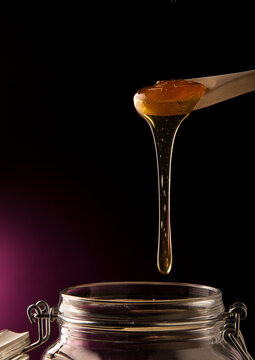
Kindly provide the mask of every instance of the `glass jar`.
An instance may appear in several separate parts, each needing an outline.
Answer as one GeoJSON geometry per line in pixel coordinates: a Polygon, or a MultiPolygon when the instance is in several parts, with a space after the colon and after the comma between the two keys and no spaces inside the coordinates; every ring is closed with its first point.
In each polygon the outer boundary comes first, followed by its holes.
{"type": "Polygon", "coordinates": [[[239,320],[244,315],[245,307],[240,305],[232,308],[233,311],[225,312],[221,292],[217,289],[210,287],[190,284],[168,283],[152,283],[131,282],[127,283],[105,283],[91,284],[74,287],[62,291],[57,309],[56,317],[60,327],[60,338],[44,352],[42,360],[56,359],[85,360],[170,360],[174,359],[183,360],[234,360],[251,359],[245,347],[239,327],[239,320]],[[237,340],[236,346],[233,339],[237,340]]]}

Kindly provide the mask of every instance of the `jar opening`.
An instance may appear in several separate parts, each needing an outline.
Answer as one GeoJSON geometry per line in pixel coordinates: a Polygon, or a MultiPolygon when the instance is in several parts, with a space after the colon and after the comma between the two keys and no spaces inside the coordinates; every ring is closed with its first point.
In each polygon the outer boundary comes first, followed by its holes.
{"type": "Polygon", "coordinates": [[[154,303],[171,302],[171,303],[183,301],[204,301],[221,296],[221,292],[219,289],[207,286],[181,283],[157,282],[116,282],[112,283],[97,283],[87,284],[69,288],[62,291],[61,295],[70,297],[79,298],[86,302],[87,301],[114,303],[118,302],[121,303],[143,303],[147,304],[154,303]]]}

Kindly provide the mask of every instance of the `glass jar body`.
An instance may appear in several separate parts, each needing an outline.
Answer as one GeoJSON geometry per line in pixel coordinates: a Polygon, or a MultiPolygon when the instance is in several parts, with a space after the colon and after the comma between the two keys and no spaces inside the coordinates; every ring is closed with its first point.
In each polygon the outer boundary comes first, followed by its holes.
{"type": "Polygon", "coordinates": [[[103,341],[98,344],[97,341],[77,340],[74,339],[61,337],[59,341],[54,344],[47,350],[41,360],[51,360],[49,359],[60,360],[66,359],[73,360],[175,360],[173,359],[183,360],[242,360],[241,356],[231,345],[227,344],[224,340],[215,344],[203,342],[195,344],[182,343],[176,344],[166,342],[154,344],[155,345],[130,343],[116,344],[113,339],[110,344],[103,341]]]}
{"type": "Polygon", "coordinates": [[[197,285],[168,283],[117,283],[105,284],[101,283],[67,289],[62,292],[58,309],[58,320],[60,328],[60,339],[47,349],[41,360],[55,359],[86,360],[207,360],[242,360],[240,353],[229,343],[224,338],[224,328],[227,318],[223,305],[221,292],[216,289],[197,285]]]}

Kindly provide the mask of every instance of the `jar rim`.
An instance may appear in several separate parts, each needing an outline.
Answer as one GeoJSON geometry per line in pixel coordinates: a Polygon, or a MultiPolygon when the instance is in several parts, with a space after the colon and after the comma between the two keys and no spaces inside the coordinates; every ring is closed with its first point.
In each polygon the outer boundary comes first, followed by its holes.
{"type": "Polygon", "coordinates": [[[63,298],[67,297],[71,300],[72,299],[78,301],[99,303],[112,304],[123,304],[127,303],[137,305],[166,304],[187,303],[201,301],[205,302],[217,298],[222,298],[222,293],[220,289],[210,286],[190,283],[168,282],[161,282],[131,281],[124,281],[122,282],[107,282],[89,283],[66,288],[62,290],[60,294],[63,298]],[[130,289],[130,287],[140,287],[138,288],[151,287],[160,288],[175,290],[179,292],[181,287],[182,296],[178,292],[178,296],[175,292],[164,294],[164,297],[169,294],[169,298],[158,298],[159,295],[151,294],[151,297],[146,299],[137,297],[138,298],[130,298],[130,294],[125,294],[124,288],[130,289]],[[118,288],[122,288],[122,294],[116,295],[118,294],[112,292],[118,288]],[[101,294],[102,289],[108,294],[106,295],[101,294]],[[112,290],[110,295],[111,298],[106,290],[112,290]]]}

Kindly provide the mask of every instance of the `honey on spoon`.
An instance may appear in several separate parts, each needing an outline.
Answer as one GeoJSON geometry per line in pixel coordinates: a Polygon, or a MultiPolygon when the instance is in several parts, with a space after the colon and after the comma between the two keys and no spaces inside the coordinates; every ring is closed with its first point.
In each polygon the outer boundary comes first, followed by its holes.
{"type": "Polygon", "coordinates": [[[167,274],[171,271],[173,257],[172,252],[172,247],[170,217],[170,194],[171,172],[171,163],[174,140],[180,124],[189,114],[206,91],[206,87],[202,84],[191,81],[181,80],[170,80],[168,81],[158,81],[155,85],[146,87],[139,90],[134,97],[134,104],[137,111],[149,124],[153,135],[156,152],[158,176],[159,206],[159,225],[158,246],[157,263],[159,271],[163,274],[167,274]]]}

